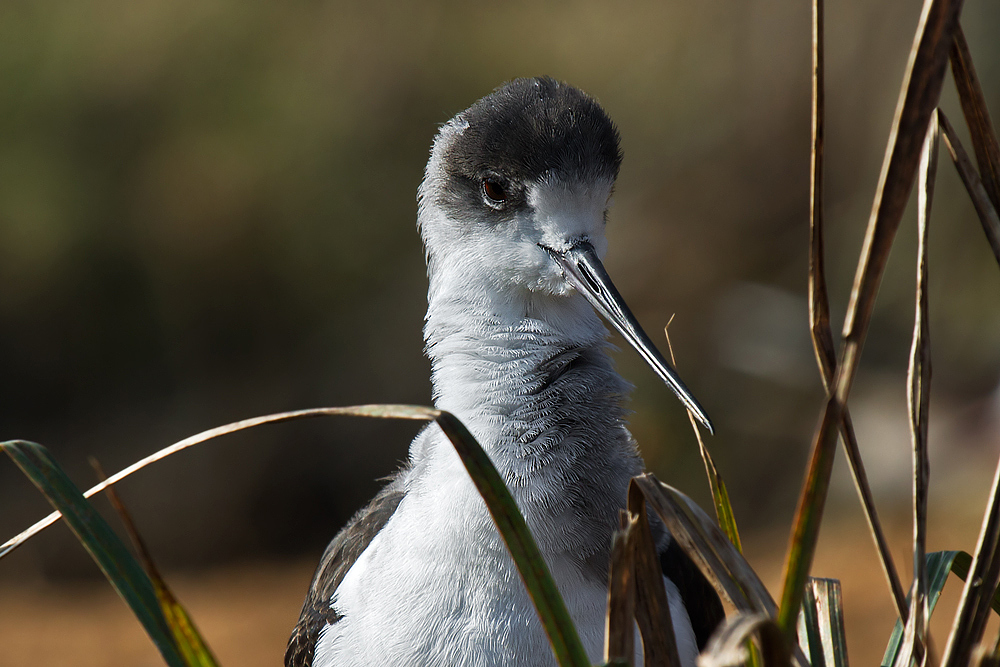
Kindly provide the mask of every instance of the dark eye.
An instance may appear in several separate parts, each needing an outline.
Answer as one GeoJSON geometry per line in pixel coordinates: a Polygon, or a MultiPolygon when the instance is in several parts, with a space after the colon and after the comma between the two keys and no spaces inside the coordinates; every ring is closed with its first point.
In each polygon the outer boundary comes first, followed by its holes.
{"type": "Polygon", "coordinates": [[[490,202],[494,204],[501,204],[506,201],[508,194],[506,189],[503,184],[498,179],[492,178],[487,178],[482,181],[483,187],[483,193],[490,202]]]}

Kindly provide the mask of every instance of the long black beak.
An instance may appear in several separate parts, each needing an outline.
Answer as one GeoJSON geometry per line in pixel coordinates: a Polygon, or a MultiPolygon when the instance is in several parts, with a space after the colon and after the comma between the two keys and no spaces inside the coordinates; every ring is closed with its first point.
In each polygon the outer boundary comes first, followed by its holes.
{"type": "Polygon", "coordinates": [[[702,407],[683,383],[675,370],[663,357],[643,330],[614,285],[599,259],[593,246],[587,242],[580,242],[563,253],[541,245],[561,267],[566,278],[577,290],[581,292],[601,315],[612,324],[705,427],[713,434],[714,429],[710,420],[702,407]]]}

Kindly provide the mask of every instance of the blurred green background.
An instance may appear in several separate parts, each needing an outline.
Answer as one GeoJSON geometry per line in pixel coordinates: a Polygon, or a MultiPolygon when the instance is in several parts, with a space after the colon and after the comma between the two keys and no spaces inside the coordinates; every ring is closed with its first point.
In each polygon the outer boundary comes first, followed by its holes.
{"type": "MultiPolygon", "coordinates": [[[[257,414],[324,405],[429,401],[428,365],[420,350],[426,282],[415,218],[415,193],[436,127],[508,78],[545,74],[572,82],[598,98],[621,129],[625,159],[610,220],[608,270],[653,338],[676,312],[671,331],[682,375],[715,420],[719,434],[708,440],[747,530],[783,530],[790,518],[822,395],[808,337],[805,294],[808,202],[810,15],[807,3],[718,0],[690,3],[235,2],[230,0],[5,0],[0,8],[0,436],[47,444],[82,487],[92,482],[88,454],[111,471],[199,430],[257,414]]],[[[208,444],[147,470],[120,487],[156,556],[173,569],[318,556],[324,544],[404,457],[416,426],[343,420],[269,427],[208,444]]],[[[980,504],[1000,445],[1000,279],[976,216],[943,152],[931,229],[933,504],[969,494],[980,504]]],[[[836,331],[844,311],[919,8],[918,2],[845,0],[827,8],[827,202],[829,279],[836,331]]],[[[909,486],[905,373],[912,322],[916,215],[909,211],[890,263],[852,400],[860,442],[885,511],[905,511],[909,486]]],[[[680,406],[628,348],[621,349],[619,367],[634,384],[632,429],[652,470],[698,498],[707,499],[695,444],[680,406]]],[[[90,576],[96,571],[66,531],[58,527],[0,564],[0,582],[90,576]]],[[[962,20],[991,108],[1000,115],[1000,8],[994,1],[967,0],[962,20]]],[[[48,510],[12,465],[0,463],[0,538],[8,538],[48,510]]],[[[831,509],[858,514],[850,483],[840,470],[831,509]]],[[[963,122],[949,79],[942,103],[956,126],[963,122]]]]}

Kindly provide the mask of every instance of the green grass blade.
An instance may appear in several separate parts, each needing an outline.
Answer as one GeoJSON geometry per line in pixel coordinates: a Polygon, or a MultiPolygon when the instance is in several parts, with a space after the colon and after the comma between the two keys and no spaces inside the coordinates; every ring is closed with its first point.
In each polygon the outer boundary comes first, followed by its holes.
{"type": "MultiPolygon", "coordinates": [[[[697,441],[709,483],[718,522],[723,531],[737,549],[742,553],[742,545],[734,514],[726,486],[702,437],[697,418],[691,410],[687,410],[687,414],[697,441]]],[[[672,365],[677,369],[677,361],[672,346],[669,333],[669,321],[664,331],[672,365]]]]}
{"type": "Polygon", "coordinates": [[[819,631],[819,624],[818,613],[815,596],[811,586],[807,586],[798,618],[798,628],[797,633],[799,645],[803,653],[807,656],[812,667],[826,667],[825,655],[823,649],[822,638],[819,631]]]}
{"type": "Polygon", "coordinates": [[[806,600],[813,611],[812,617],[815,623],[814,633],[819,640],[818,646],[811,646],[812,652],[811,658],[813,667],[824,665],[828,667],[848,667],[848,661],[840,580],[821,578],[810,578],[807,586],[806,600]]]}
{"type": "Polygon", "coordinates": [[[367,405],[352,407],[327,409],[327,414],[339,414],[383,418],[434,420],[452,443],[484,501],[515,563],[550,641],[558,664],[562,667],[587,667],[591,664],[560,593],[516,503],[489,457],[461,421],[450,413],[420,406],[400,405],[367,405]]]}
{"type": "Polygon", "coordinates": [[[512,556],[549,638],[560,666],[589,666],[590,662],[571,618],[546,564],[512,496],[486,453],[460,420],[450,413],[441,411],[435,419],[454,446],[486,504],[512,556]]]}
{"type": "MultiPolygon", "coordinates": [[[[956,557],[966,552],[952,551],[940,551],[927,554],[926,559],[928,622],[934,609],[954,564],[956,557]]],[[[904,624],[898,619],[890,637],[882,662],[882,667],[889,667],[895,663],[903,642],[904,632],[904,624]]],[[[971,557],[965,554],[967,558],[966,562],[971,564],[971,557]]],[[[966,575],[968,571],[968,564],[965,569],[966,575]]],[[[906,601],[909,602],[909,594],[906,601]]]]}
{"type": "MultiPolygon", "coordinates": [[[[966,582],[972,562],[972,556],[968,553],[964,551],[957,551],[955,557],[951,564],[951,572],[955,573],[962,580],[966,582]]],[[[991,608],[1000,616],[1000,588],[998,588],[992,597],[990,604],[991,608]]],[[[951,552],[937,552],[940,553],[953,553],[951,552]]]]}
{"type": "Polygon", "coordinates": [[[151,581],[117,536],[53,459],[45,448],[37,444],[24,441],[0,442],[2,448],[56,509],[60,511],[69,527],[143,626],[170,667],[187,667],[173,641],[168,624],[162,613],[151,581]]]}
{"type": "Polygon", "coordinates": [[[716,477],[712,486],[712,493],[718,520],[723,531],[738,550],[742,553],[742,545],[738,529],[726,486],[723,480],[716,471],[716,477]]]}
{"type": "MultiPolygon", "coordinates": [[[[720,527],[738,551],[742,554],[742,544],[733,510],[726,485],[703,439],[694,413],[688,408],[687,414],[698,444],[710,487],[717,519],[720,527]]],[[[761,667],[761,656],[752,641],[747,641],[747,667],[761,667]]],[[[672,365],[678,367],[670,339],[669,322],[665,328],[665,334],[672,365]]]]}
{"type": "Polygon", "coordinates": [[[179,650],[188,667],[218,667],[218,663],[187,611],[176,599],[162,581],[154,582],[161,606],[179,650]]]}
{"type": "MultiPolygon", "coordinates": [[[[188,667],[218,667],[218,663],[196,626],[193,620],[170,589],[155,563],[145,542],[142,538],[132,517],[114,487],[110,485],[105,491],[106,496],[118,514],[137,554],[139,562],[152,583],[158,602],[176,645],[185,662],[188,667]]],[[[101,479],[107,478],[97,461],[92,458],[91,463],[101,479]]]]}
{"type": "MultiPolygon", "coordinates": [[[[971,555],[964,551],[940,551],[927,554],[926,560],[927,574],[927,594],[928,620],[933,612],[948,578],[949,573],[953,573],[964,581],[968,576],[972,561],[971,555]]],[[[897,620],[881,663],[883,667],[887,667],[893,664],[902,645],[904,630],[903,624],[897,620]]],[[[1000,616],[1000,588],[994,594],[991,601],[991,608],[1000,616]]]]}

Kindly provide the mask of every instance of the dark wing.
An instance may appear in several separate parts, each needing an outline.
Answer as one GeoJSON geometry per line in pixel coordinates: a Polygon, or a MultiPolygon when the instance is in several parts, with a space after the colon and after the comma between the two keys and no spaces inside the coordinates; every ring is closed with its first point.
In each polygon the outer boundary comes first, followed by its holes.
{"type": "Polygon", "coordinates": [[[308,591],[298,623],[292,633],[286,649],[284,662],[286,667],[311,667],[316,643],[323,628],[338,621],[340,617],[330,606],[331,598],[350,568],[393,514],[404,495],[405,470],[395,476],[366,507],[359,511],[336,536],[326,548],[308,591]]]}
{"type": "Polygon", "coordinates": [[[713,632],[725,618],[724,610],[718,594],[694,563],[684,552],[674,539],[670,539],[666,549],[660,551],[660,560],[662,571],[677,587],[693,627],[699,651],[703,650],[713,632]]]}

